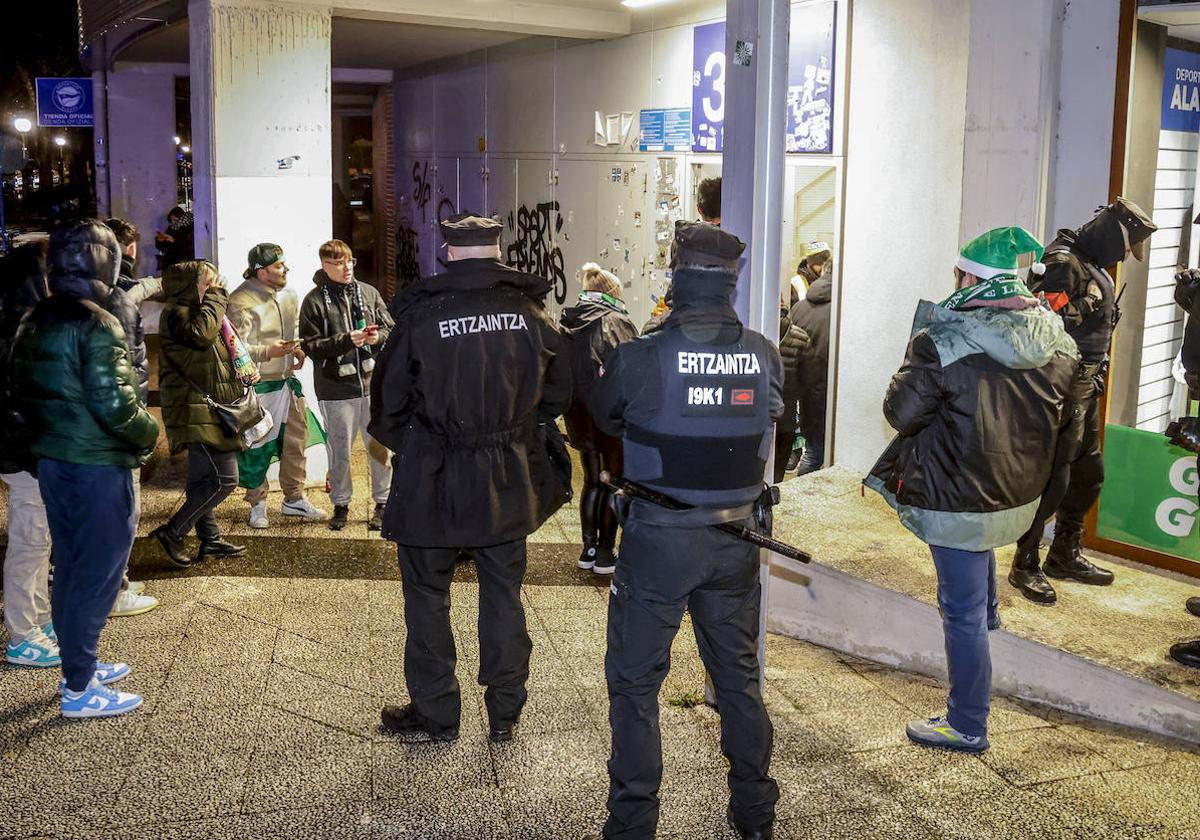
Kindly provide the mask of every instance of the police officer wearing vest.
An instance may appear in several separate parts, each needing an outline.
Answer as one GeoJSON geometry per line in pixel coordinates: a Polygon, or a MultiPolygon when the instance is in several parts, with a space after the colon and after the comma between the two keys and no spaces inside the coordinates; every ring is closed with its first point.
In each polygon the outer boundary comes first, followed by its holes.
{"type": "Polygon", "coordinates": [[[589,405],[600,429],[623,440],[625,477],[696,507],[685,512],[671,511],[634,499],[624,517],[621,557],[610,592],[606,665],[612,743],[606,838],[630,840],[654,837],[658,819],[662,761],[657,694],[669,670],[670,649],[685,610],[690,612],[701,657],[714,682],[721,716],[723,749],[731,764],[728,820],[742,838],[770,838],[779,791],[769,772],[773,730],[762,701],[757,652],[760,605],[758,549],[708,526],[721,521],[752,521],[773,439],[772,423],[783,412],[783,369],[778,351],[766,337],[742,326],[731,304],[743,242],[706,222],[677,225],[672,315],[658,332],[619,346],[603,367],[589,405]]]}
{"type": "Polygon", "coordinates": [[[503,265],[499,249],[500,223],[463,212],[440,224],[449,255],[447,271],[406,287],[393,304],[395,323],[372,380],[370,434],[394,453],[391,491],[383,517],[383,537],[397,543],[407,629],[404,668],[410,704],[383,707],[384,729],[443,741],[458,738],[461,706],[459,683],[455,677],[456,651],[450,623],[450,585],[459,551],[471,548],[479,583],[480,670],[492,741],[511,740],[525,701],[531,646],[520,591],[526,568],[526,537],[570,496],[569,458],[553,420],[567,408],[572,392],[569,356],[556,326],[543,307],[551,282],[503,265]]]}
{"type": "Polygon", "coordinates": [[[1044,275],[1029,274],[1029,290],[1043,294],[1050,307],[1062,317],[1068,334],[1074,339],[1083,359],[1070,395],[1074,417],[1058,439],[1052,475],[1030,528],[1020,539],[1008,579],[1028,600],[1052,605],[1058,597],[1047,577],[1094,585],[1110,585],[1115,575],[1089,561],[1079,551],[1085,515],[1099,497],[1103,481],[1099,412],[1107,368],[1112,333],[1120,317],[1114,280],[1105,269],[1132,256],[1143,261],[1148,237],[1158,228],[1135,203],[1120,197],[1077,230],[1060,230],[1043,254],[1044,275]],[[1038,547],[1045,525],[1052,514],[1055,518],[1054,538],[1044,565],[1039,561],[1038,547]]]}

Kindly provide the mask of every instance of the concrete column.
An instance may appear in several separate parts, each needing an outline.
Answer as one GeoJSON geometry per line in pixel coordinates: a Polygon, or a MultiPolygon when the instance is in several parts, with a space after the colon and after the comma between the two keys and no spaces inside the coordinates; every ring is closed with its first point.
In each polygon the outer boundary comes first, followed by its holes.
{"type": "Polygon", "coordinates": [[[772,338],[777,337],[780,285],[781,216],[784,173],[784,152],[790,0],[729,0],[727,4],[726,43],[726,92],[724,150],[722,161],[722,226],[747,243],[734,306],[745,323],[772,338]]]}
{"type": "Polygon", "coordinates": [[[107,74],[108,141],[109,145],[106,194],[112,197],[106,214],[132,221],[141,232],[136,276],[155,274],[155,232],[166,228],[166,214],[177,202],[177,191],[174,136],[176,127],[174,94],[175,76],[171,68],[161,69],[148,66],[129,69],[120,69],[107,74]]]}
{"type": "Polygon", "coordinates": [[[311,287],[309,277],[319,266],[317,248],[331,233],[331,17],[329,8],[281,6],[247,0],[189,0],[192,126],[197,254],[214,259],[231,281],[240,276],[248,249],[258,242],[272,241],[282,245],[294,270],[292,281],[302,295],[311,287]]]}
{"type": "Polygon", "coordinates": [[[951,269],[959,244],[969,37],[969,8],[958,0],[855,0],[851,10],[850,86],[841,278],[836,313],[836,399],[832,446],[833,462],[866,473],[894,434],[881,413],[881,403],[891,377],[901,364],[917,300],[923,298],[941,299],[952,290],[951,269]]]}

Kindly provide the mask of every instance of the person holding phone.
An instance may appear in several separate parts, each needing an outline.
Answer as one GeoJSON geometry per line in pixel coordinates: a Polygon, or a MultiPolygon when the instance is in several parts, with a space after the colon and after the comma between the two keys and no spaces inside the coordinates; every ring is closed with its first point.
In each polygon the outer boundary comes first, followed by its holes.
{"type": "Polygon", "coordinates": [[[247,488],[245,499],[250,506],[249,525],[257,530],[269,527],[266,501],[270,485],[265,474],[273,460],[279,460],[279,483],[284,495],[281,511],[283,515],[318,522],[328,521],[328,514],[311,503],[305,496],[307,469],[305,451],[309,433],[308,411],[300,381],[292,374],[303,366],[306,357],[297,340],[299,301],[294,290],[287,288],[288,269],[281,246],[271,243],[260,243],[249,251],[247,268],[243,274],[244,282],[230,295],[227,314],[259,369],[262,378],[256,387],[260,400],[276,421],[275,428],[256,445],[239,455],[240,486],[247,488]]]}
{"type": "Polygon", "coordinates": [[[355,259],[349,246],[336,238],[319,247],[321,266],[313,277],[315,288],[307,294],[300,308],[299,329],[301,351],[314,360],[314,384],[327,435],[331,496],[335,509],[328,526],[334,531],[346,528],[353,489],[349,456],[355,439],[361,433],[369,458],[373,511],[367,522],[368,530],[379,531],[391,481],[390,453],[366,431],[370,416],[370,379],[378,355],[394,323],[377,289],[354,278],[355,259]]]}

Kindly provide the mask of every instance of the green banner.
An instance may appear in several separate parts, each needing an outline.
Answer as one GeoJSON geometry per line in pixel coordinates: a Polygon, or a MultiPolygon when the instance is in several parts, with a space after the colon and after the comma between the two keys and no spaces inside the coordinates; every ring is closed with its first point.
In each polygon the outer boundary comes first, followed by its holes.
{"type": "Polygon", "coordinates": [[[1114,425],[1106,425],[1104,451],[1105,480],[1098,511],[1097,536],[1200,562],[1200,536],[1197,532],[1198,511],[1197,494],[1200,484],[1197,468],[1197,456],[1169,443],[1163,434],[1114,425]]]}

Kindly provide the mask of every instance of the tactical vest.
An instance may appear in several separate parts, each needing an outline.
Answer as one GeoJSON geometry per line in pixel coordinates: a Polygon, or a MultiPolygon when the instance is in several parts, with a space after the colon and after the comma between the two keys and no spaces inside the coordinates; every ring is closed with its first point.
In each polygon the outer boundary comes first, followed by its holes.
{"type": "Polygon", "coordinates": [[[1101,292],[1102,300],[1098,307],[1099,313],[1093,315],[1074,328],[1068,327],[1067,332],[1076,342],[1084,363],[1094,364],[1104,361],[1108,356],[1113,329],[1113,317],[1115,309],[1115,283],[1109,273],[1088,260],[1082,259],[1067,246],[1059,246],[1047,250],[1044,254],[1065,253],[1080,264],[1088,274],[1090,281],[1095,282],[1101,292]]]}
{"type": "Polygon", "coordinates": [[[734,344],[704,344],[687,338],[681,329],[669,329],[644,340],[655,343],[660,381],[656,395],[652,386],[642,390],[642,396],[657,403],[627,412],[624,445],[624,476],[690,504],[710,508],[731,508],[752,502],[762,491],[766,460],[772,444],[772,422],[769,415],[771,344],[761,335],[745,329],[734,344]]]}

